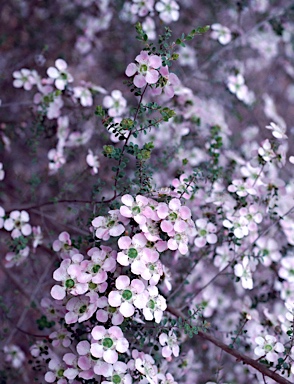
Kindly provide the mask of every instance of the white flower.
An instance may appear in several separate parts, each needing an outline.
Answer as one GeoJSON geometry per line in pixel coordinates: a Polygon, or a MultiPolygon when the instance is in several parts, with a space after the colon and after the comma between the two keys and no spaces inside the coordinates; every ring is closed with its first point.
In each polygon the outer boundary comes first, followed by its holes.
{"type": "Polygon", "coordinates": [[[78,87],[74,87],[74,95],[75,97],[80,99],[80,102],[82,106],[86,107],[90,106],[89,107],[93,105],[93,98],[91,92],[87,87],[79,86],[78,87]]]}
{"type": "Polygon", "coordinates": [[[111,92],[111,96],[108,95],[104,97],[103,102],[103,106],[108,109],[108,112],[109,116],[113,117],[122,116],[122,115],[125,111],[127,103],[125,98],[122,96],[122,92],[119,90],[114,90],[111,92]]]}
{"type": "Polygon", "coordinates": [[[255,340],[258,346],[254,349],[254,353],[259,357],[264,356],[270,362],[276,362],[278,359],[278,353],[280,353],[284,352],[285,348],[284,347],[280,342],[276,342],[276,338],[275,337],[270,335],[266,335],[265,337],[261,336],[258,336],[255,340]]]}
{"type": "Polygon", "coordinates": [[[247,256],[245,256],[242,261],[242,264],[238,263],[240,264],[235,265],[234,270],[235,275],[240,278],[241,278],[241,282],[244,289],[253,289],[253,285],[252,274],[250,269],[250,265],[249,260],[247,256]]]}
{"type": "Polygon", "coordinates": [[[16,368],[20,368],[25,360],[25,355],[23,351],[16,345],[7,345],[9,346],[4,346],[5,360],[7,362],[11,363],[12,367],[18,369],[16,368]]]}
{"type": "Polygon", "coordinates": [[[18,211],[16,210],[11,212],[9,218],[5,220],[4,224],[4,228],[8,231],[12,231],[11,235],[13,239],[22,236],[28,236],[31,234],[32,230],[31,225],[27,222],[29,222],[29,214],[25,211],[18,211]]]}
{"type": "Polygon", "coordinates": [[[272,130],[272,134],[275,138],[280,139],[287,139],[288,137],[285,132],[286,132],[286,128],[279,125],[273,122],[271,122],[270,125],[266,126],[267,129],[272,130]]]}
{"type": "Polygon", "coordinates": [[[217,229],[215,225],[204,218],[196,220],[196,237],[194,243],[198,248],[204,247],[207,243],[211,244],[215,244],[217,241],[217,236],[215,235],[216,229],[217,229]]]}
{"type": "Polygon", "coordinates": [[[245,84],[245,80],[243,76],[239,73],[240,74],[228,76],[227,85],[231,93],[236,94],[237,98],[242,101],[245,98],[248,91],[248,89],[246,85],[245,84]]]}
{"type": "Polygon", "coordinates": [[[89,149],[88,152],[88,154],[86,158],[86,161],[89,166],[92,167],[92,174],[97,174],[100,164],[98,158],[98,156],[93,154],[92,150],[89,149]]]}
{"type": "Polygon", "coordinates": [[[275,158],[276,158],[276,155],[272,148],[270,141],[267,138],[264,142],[263,140],[262,146],[258,148],[258,154],[262,157],[265,162],[269,162],[275,158]]]}
{"type": "Polygon", "coordinates": [[[158,2],[157,2],[155,6],[155,9],[159,12],[159,16],[162,21],[167,24],[173,21],[177,21],[179,18],[179,5],[173,0],[162,0],[158,2]]]}
{"type": "Polygon", "coordinates": [[[225,45],[229,43],[232,39],[232,37],[230,29],[218,23],[216,23],[211,25],[212,32],[211,33],[211,38],[215,40],[218,40],[220,44],[225,45]]]}
{"type": "Polygon", "coordinates": [[[50,78],[55,80],[55,84],[56,88],[60,90],[64,90],[67,84],[73,81],[73,79],[72,75],[67,72],[67,63],[62,59],[57,59],[55,62],[55,67],[49,67],[47,70],[47,74],[50,78]]]}
{"type": "Polygon", "coordinates": [[[19,88],[23,87],[26,90],[31,90],[34,84],[35,85],[36,84],[38,80],[38,76],[37,72],[33,70],[34,71],[24,68],[19,71],[17,71],[13,72],[14,82],[13,80],[13,85],[15,88],[19,88]]]}
{"type": "Polygon", "coordinates": [[[154,20],[150,17],[148,16],[142,24],[142,28],[143,30],[147,35],[149,40],[155,40],[156,36],[155,24],[154,20]]]}
{"type": "Polygon", "coordinates": [[[162,351],[162,356],[166,358],[170,358],[172,354],[176,357],[179,356],[179,347],[177,338],[173,331],[171,330],[168,335],[165,333],[160,334],[159,339],[160,344],[163,346],[162,351]]]}

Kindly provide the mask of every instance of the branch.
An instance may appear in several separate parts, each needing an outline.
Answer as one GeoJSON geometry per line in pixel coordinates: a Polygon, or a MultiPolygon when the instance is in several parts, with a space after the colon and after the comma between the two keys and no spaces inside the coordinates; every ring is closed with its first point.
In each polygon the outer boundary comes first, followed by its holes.
{"type": "MultiPolygon", "coordinates": [[[[212,343],[221,349],[225,352],[235,357],[239,363],[241,360],[243,363],[252,367],[259,371],[261,374],[270,378],[281,384],[291,384],[291,382],[283,377],[272,371],[262,364],[255,360],[241,353],[236,350],[231,348],[227,345],[210,334],[199,331],[198,334],[201,338],[208,341],[212,343]]],[[[186,316],[180,311],[175,308],[168,306],[167,310],[175,316],[184,320],[187,320],[186,316]]]]}

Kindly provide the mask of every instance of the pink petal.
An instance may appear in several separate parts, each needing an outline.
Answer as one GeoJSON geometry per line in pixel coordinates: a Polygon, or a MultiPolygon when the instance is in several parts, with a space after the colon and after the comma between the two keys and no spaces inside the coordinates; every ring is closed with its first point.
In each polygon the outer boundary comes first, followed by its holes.
{"type": "Polygon", "coordinates": [[[107,363],[112,364],[116,363],[118,359],[118,353],[116,351],[112,350],[106,350],[103,354],[103,358],[107,363]]]}
{"type": "Polygon", "coordinates": [[[101,340],[104,336],[106,332],[106,328],[105,330],[104,326],[95,326],[92,331],[91,333],[93,338],[96,340],[101,340]]]}
{"type": "Polygon", "coordinates": [[[128,77],[130,77],[134,75],[137,71],[137,67],[135,63],[130,63],[127,67],[125,73],[128,77]]]}
{"type": "Polygon", "coordinates": [[[118,290],[122,290],[129,286],[130,284],[130,279],[129,277],[125,275],[123,275],[119,276],[116,280],[116,284],[115,282],[116,287],[118,290]]]}
{"type": "Polygon", "coordinates": [[[109,294],[108,299],[108,303],[109,301],[110,306],[115,307],[119,307],[121,303],[121,295],[116,291],[111,291],[109,294]]]}
{"type": "Polygon", "coordinates": [[[152,67],[156,69],[160,67],[161,67],[162,63],[162,60],[160,56],[156,55],[151,55],[149,58],[149,63],[152,67]]]}
{"type": "Polygon", "coordinates": [[[135,311],[134,306],[127,302],[125,302],[121,304],[120,309],[119,309],[122,315],[127,318],[132,316],[133,315],[135,311]]]}
{"type": "Polygon", "coordinates": [[[58,300],[62,300],[66,295],[66,291],[64,287],[57,285],[56,285],[52,287],[51,291],[51,295],[54,299],[58,300]]]}
{"type": "Polygon", "coordinates": [[[116,346],[116,350],[121,353],[125,353],[128,350],[129,346],[129,342],[124,338],[120,338],[117,342],[116,346]]]}
{"type": "Polygon", "coordinates": [[[118,243],[119,248],[125,250],[125,249],[129,249],[132,242],[131,238],[128,236],[123,236],[119,238],[118,243]]]}
{"type": "MultiPolygon", "coordinates": [[[[154,84],[158,81],[159,75],[158,71],[154,70],[149,70],[146,74],[145,78],[147,83],[150,84],[154,84]]],[[[134,83],[135,85],[135,80],[134,83]]]]}
{"type": "Polygon", "coordinates": [[[145,77],[141,74],[139,74],[135,76],[133,82],[136,87],[140,88],[144,87],[147,83],[145,77]]]}

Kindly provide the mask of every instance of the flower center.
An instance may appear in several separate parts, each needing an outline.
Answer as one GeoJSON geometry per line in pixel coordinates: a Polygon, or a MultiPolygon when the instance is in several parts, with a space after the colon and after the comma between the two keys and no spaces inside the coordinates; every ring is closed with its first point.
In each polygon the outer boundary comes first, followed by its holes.
{"type": "Polygon", "coordinates": [[[112,382],[115,384],[120,384],[121,382],[121,377],[119,375],[115,374],[112,378],[112,382]]]}
{"type": "Polygon", "coordinates": [[[122,294],[122,297],[126,300],[130,300],[132,298],[132,294],[131,290],[124,290],[122,294]]]}
{"type": "Polygon", "coordinates": [[[87,307],[88,306],[84,305],[80,307],[79,312],[81,314],[85,313],[87,308],[87,307]]]}
{"type": "Polygon", "coordinates": [[[201,229],[199,232],[199,235],[203,237],[206,236],[207,232],[205,229],[201,229]]]}
{"type": "Polygon", "coordinates": [[[70,279],[66,280],[65,284],[66,288],[71,288],[75,285],[74,280],[70,279]]]}
{"type": "Polygon", "coordinates": [[[141,211],[139,206],[134,206],[132,209],[132,213],[135,215],[140,214],[141,211]]]}
{"type": "Polygon", "coordinates": [[[169,218],[171,221],[175,221],[176,220],[178,216],[177,217],[177,213],[173,212],[169,214],[169,218]]]}
{"type": "Polygon", "coordinates": [[[98,273],[101,267],[100,265],[94,265],[92,269],[93,274],[94,273],[98,273]]]}
{"type": "Polygon", "coordinates": [[[266,352],[269,352],[273,350],[273,347],[270,345],[265,345],[264,349],[265,349],[266,352]]]}
{"type": "Polygon", "coordinates": [[[109,228],[113,227],[115,224],[115,220],[110,220],[109,222],[108,220],[107,227],[109,228]]]}
{"type": "Polygon", "coordinates": [[[111,338],[107,337],[103,340],[103,347],[108,348],[108,349],[112,347],[113,345],[113,340],[111,338]]]}
{"type": "Polygon", "coordinates": [[[96,288],[97,288],[97,284],[96,284],[92,282],[89,283],[89,288],[93,290],[96,288]]]}
{"type": "Polygon", "coordinates": [[[153,310],[155,309],[155,301],[154,300],[150,300],[148,303],[149,308],[153,310]]]}
{"type": "Polygon", "coordinates": [[[149,67],[145,64],[142,64],[140,67],[140,72],[144,74],[147,72],[148,68],[149,67]]]}
{"type": "Polygon", "coordinates": [[[138,255],[138,251],[134,248],[130,248],[128,251],[128,257],[132,259],[135,259],[138,255]]]}
{"type": "Polygon", "coordinates": [[[63,369],[59,369],[56,373],[58,377],[63,377],[64,370],[63,369]]]}

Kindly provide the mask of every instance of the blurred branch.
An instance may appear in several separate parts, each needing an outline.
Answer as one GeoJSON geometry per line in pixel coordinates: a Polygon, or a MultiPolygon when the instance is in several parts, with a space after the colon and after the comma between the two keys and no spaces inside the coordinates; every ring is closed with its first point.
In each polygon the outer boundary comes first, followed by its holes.
{"type": "MultiPolygon", "coordinates": [[[[198,334],[201,338],[210,342],[224,351],[237,359],[236,361],[238,362],[242,361],[243,363],[252,367],[259,371],[261,374],[270,378],[281,384],[291,384],[291,382],[274,372],[269,369],[264,365],[253,359],[245,355],[225,344],[210,334],[199,331],[198,334]]],[[[175,308],[168,306],[167,310],[175,316],[184,320],[187,320],[186,316],[180,311],[175,308]]]]}

